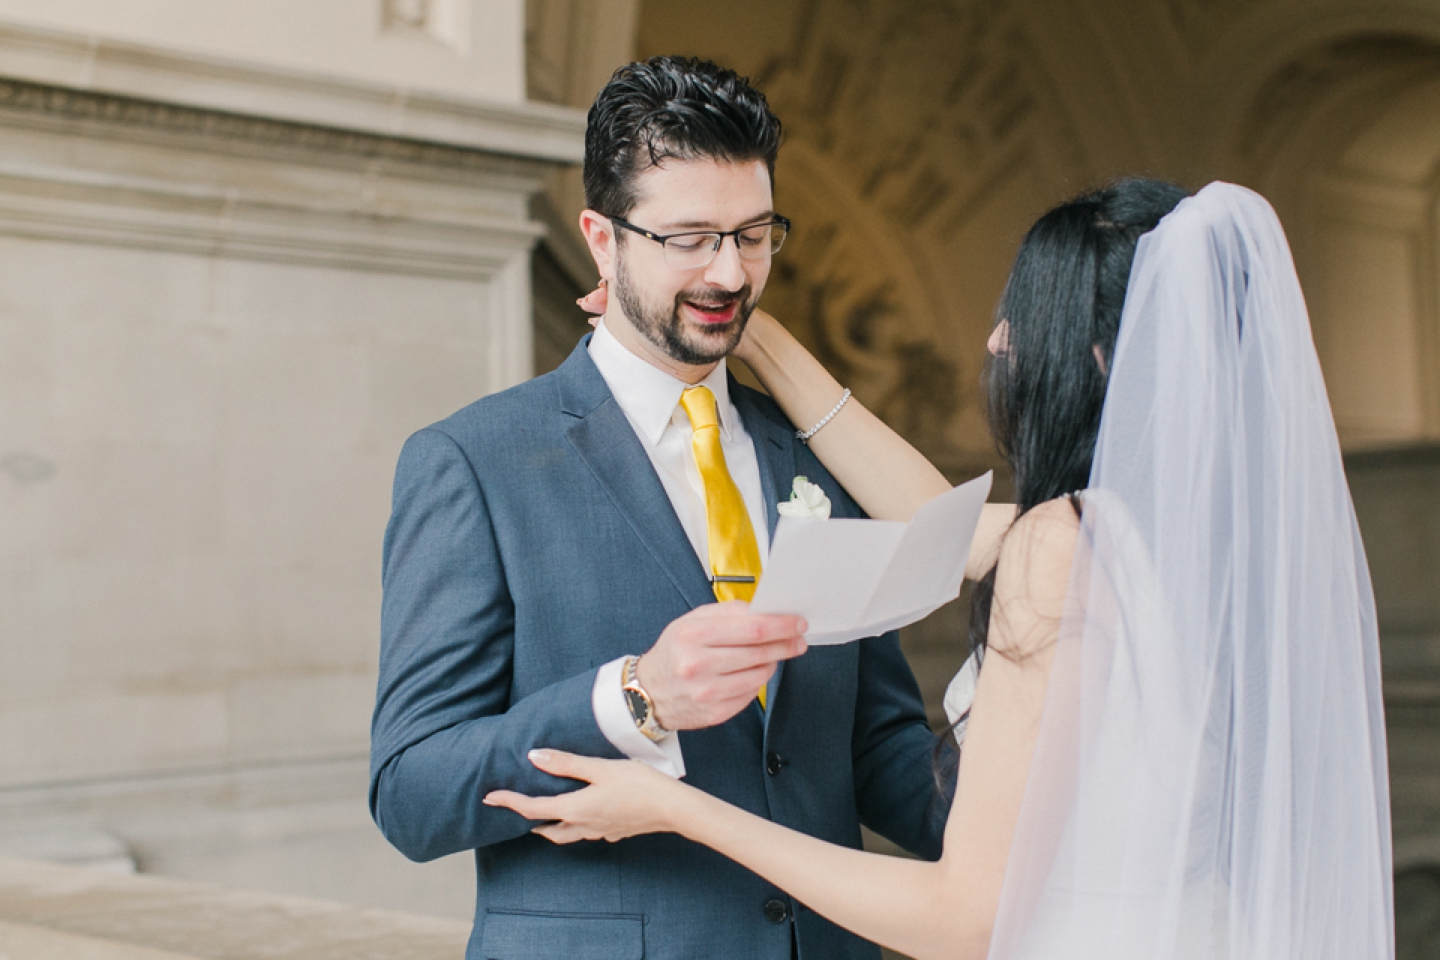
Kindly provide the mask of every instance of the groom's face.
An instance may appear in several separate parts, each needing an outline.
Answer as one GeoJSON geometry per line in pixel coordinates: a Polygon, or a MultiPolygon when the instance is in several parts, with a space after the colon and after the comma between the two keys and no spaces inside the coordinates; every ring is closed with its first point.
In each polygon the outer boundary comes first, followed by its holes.
{"type": "MultiPolygon", "coordinates": [[[[724,238],[713,260],[707,266],[683,269],[668,263],[661,244],[616,226],[616,266],[613,291],[626,320],[650,347],[671,361],[690,366],[705,366],[719,361],[735,347],[769,276],[771,258],[741,259],[733,237],[724,238]]],[[[732,163],[709,160],[680,161],[671,159],[636,176],[638,201],[624,220],[657,235],[712,231],[723,232],[774,219],[770,174],[763,161],[732,163]]]]}

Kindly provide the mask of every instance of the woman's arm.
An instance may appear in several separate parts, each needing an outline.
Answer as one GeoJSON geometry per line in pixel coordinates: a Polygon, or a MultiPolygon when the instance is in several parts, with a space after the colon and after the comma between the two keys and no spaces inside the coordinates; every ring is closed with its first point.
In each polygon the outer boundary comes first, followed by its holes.
{"type": "Polygon", "coordinates": [[[940,862],[932,863],[886,857],[832,845],[757,817],[634,762],[595,760],[547,750],[533,760],[545,772],[590,781],[594,786],[557,797],[527,798],[510,793],[491,794],[484,802],[509,807],[531,820],[554,821],[535,830],[559,843],[592,838],[613,840],[648,832],[676,832],[714,849],[783,888],[812,909],[857,934],[916,958],[983,958],[987,952],[1009,851],[1038,732],[1078,523],[1064,501],[1032,510],[1006,541],[998,570],[990,633],[990,653],[981,672],[940,862]]]}
{"type": "MultiPolygon", "coordinates": [[[[871,517],[908,522],[918,508],[951,488],[949,482],[921,453],[852,397],[834,418],[808,441],[818,458],[871,517]]],[[[747,364],[793,423],[807,430],[827,414],[844,393],[841,385],[775,318],[758,309],[752,314],[735,356],[747,364]]],[[[1013,505],[987,503],[976,532],[965,576],[973,580],[983,576],[995,562],[999,543],[1015,516],[1013,505]]]]}
{"type": "MultiPolygon", "coordinates": [[[[918,508],[951,488],[947,480],[925,457],[852,397],[832,420],[809,440],[810,448],[869,515],[878,519],[908,521],[918,508]]],[[[748,365],[792,422],[806,430],[827,414],[842,397],[843,387],[780,323],[762,310],[755,310],[735,355],[748,365]]]]}
{"type": "MultiPolygon", "coordinates": [[[[947,480],[922,454],[852,397],[832,420],[808,442],[820,460],[872,518],[907,522],[919,507],[951,488],[947,480]]],[[[807,429],[829,413],[844,392],[839,383],[775,318],[758,308],[751,314],[743,337],[732,355],[746,363],[793,423],[807,429]]],[[[966,569],[966,579],[978,580],[994,565],[1001,539],[1016,516],[1013,504],[986,504],[977,527],[966,569]]],[[[609,293],[603,284],[576,302],[586,312],[604,314],[609,293]]]]}

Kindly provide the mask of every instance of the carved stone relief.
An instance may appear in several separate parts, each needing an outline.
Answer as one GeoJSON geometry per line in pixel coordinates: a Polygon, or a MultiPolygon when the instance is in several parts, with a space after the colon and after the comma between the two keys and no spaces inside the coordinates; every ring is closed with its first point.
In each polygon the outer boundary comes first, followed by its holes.
{"type": "MultiPolygon", "coordinates": [[[[1275,74],[1258,93],[1244,121],[1240,141],[1248,160],[1263,158],[1273,153],[1281,142],[1294,135],[1298,125],[1335,97],[1368,97],[1379,106],[1389,94],[1440,71],[1440,44],[1414,37],[1378,35],[1360,35],[1331,42],[1289,63],[1275,74]]],[[[1363,110],[1350,111],[1367,121],[1374,117],[1363,110]]]]}
{"type": "Polygon", "coordinates": [[[993,298],[957,281],[957,239],[1004,180],[1017,176],[1044,180],[1036,154],[1037,141],[1070,140],[1062,152],[1075,150],[1066,124],[1049,105],[1050,96],[1015,6],[994,0],[923,0],[902,5],[851,2],[808,5],[792,48],[771,56],[754,76],[788,131],[778,173],[777,202],[797,223],[793,244],[777,264],[766,300],[869,406],[957,476],[992,458],[978,415],[978,384],[993,298]]]}
{"type": "Polygon", "coordinates": [[[1230,24],[1241,16],[1267,4],[1268,0],[1191,0],[1167,0],[1167,11],[1176,29],[1193,53],[1200,54],[1208,50],[1230,24]]]}

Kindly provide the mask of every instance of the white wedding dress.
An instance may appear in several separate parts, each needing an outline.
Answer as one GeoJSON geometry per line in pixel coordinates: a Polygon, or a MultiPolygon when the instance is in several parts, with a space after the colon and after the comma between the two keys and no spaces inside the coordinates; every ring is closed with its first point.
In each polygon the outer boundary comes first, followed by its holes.
{"type": "MultiPolygon", "coordinates": [[[[1268,202],[1245,188],[1216,183],[1187,199],[1140,241],[1127,294],[1043,718],[1003,886],[989,957],[1009,960],[1389,960],[1394,952],[1388,788],[1375,612],[1369,578],[1305,308],[1283,232],[1268,202]]],[[[969,661],[947,690],[946,712],[966,710],[974,690],[975,666],[969,661]]]]}

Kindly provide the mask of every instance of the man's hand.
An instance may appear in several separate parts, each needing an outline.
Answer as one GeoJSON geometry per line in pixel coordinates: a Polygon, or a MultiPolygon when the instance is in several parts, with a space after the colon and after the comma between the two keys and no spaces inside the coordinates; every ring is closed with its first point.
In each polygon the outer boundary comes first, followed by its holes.
{"type": "Polygon", "coordinates": [[[720,724],[739,713],[769,680],[777,662],[803,654],[808,647],[802,636],[808,625],[798,616],[750,614],[748,603],[739,600],[701,606],[671,622],[637,664],[637,678],[654,702],[657,722],[668,730],[702,729],[720,724]]]}

